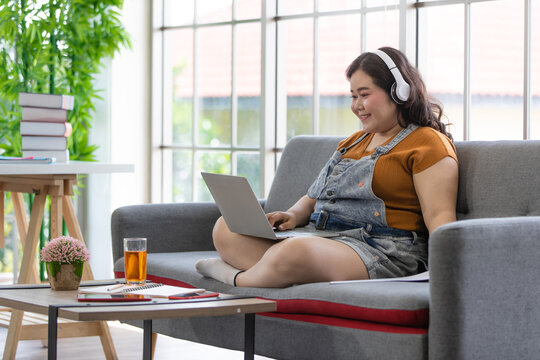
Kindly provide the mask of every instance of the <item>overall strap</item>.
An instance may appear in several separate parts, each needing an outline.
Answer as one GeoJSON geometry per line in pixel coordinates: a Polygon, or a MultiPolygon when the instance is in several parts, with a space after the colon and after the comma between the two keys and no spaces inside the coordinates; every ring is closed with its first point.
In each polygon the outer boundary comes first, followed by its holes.
{"type": "Polygon", "coordinates": [[[353,147],[365,138],[370,133],[364,133],[363,135],[352,144],[349,146],[348,147],[339,149],[338,152],[342,154],[341,155],[345,154],[349,149],[353,147]]]}
{"type": "Polygon", "coordinates": [[[391,142],[384,146],[377,146],[375,149],[375,153],[371,157],[378,156],[388,153],[391,150],[417,128],[418,128],[418,125],[414,124],[409,124],[407,127],[402,129],[394,138],[391,142]]]}

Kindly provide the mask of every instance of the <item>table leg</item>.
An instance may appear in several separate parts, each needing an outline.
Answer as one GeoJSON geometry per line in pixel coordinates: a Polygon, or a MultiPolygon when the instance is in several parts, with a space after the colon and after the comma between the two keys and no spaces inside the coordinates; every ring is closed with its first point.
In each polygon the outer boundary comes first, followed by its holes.
{"type": "MultiPolygon", "coordinates": [[[[62,207],[63,215],[69,235],[84,242],[81,229],[77,219],[72,201],[70,196],[62,196],[62,207]]],[[[106,322],[101,322],[101,333],[100,338],[105,355],[107,359],[118,359],[117,355],[109,328],[106,322]]],[[[93,280],[94,278],[90,266],[84,266],[82,280],[93,280]]]]}
{"type": "MultiPolygon", "coordinates": [[[[43,216],[47,192],[45,186],[39,192],[35,199],[30,216],[30,224],[29,224],[26,213],[23,195],[21,192],[11,192],[12,198],[12,202],[19,236],[23,249],[23,257],[20,271],[17,282],[20,283],[39,283],[40,280],[37,268],[33,263],[35,251],[37,247],[39,233],[43,216]]],[[[19,341],[24,313],[23,311],[16,310],[12,310],[10,322],[3,357],[5,359],[14,359],[19,341]]]]}
{"type": "Polygon", "coordinates": [[[250,359],[253,360],[255,351],[255,314],[245,314],[245,318],[244,341],[244,359],[246,360],[250,359]]]}
{"type": "Polygon", "coordinates": [[[1,226],[0,237],[0,248],[4,248],[5,243],[4,230],[4,191],[0,191],[0,222],[1,226]]]}
{"type": "Polygon", "coordinates": [[[152,321],[151,319],[149,320],[144,320],[143,323],[143,356],[143,360],[151,360],[152,358],[152,325],[152,321]]]}
{"type": "Polygon", "coordinates": [[[58,312],[58,307],[53,305],[49,305],[48,324],[48,360],[57,360],[57,338],[58,330],[57,326],[58,312]]]}
{"type": "Polygon", "coordinates": [[[8,329],[3,356],[2,360],[11,360],[15,359],[18,343],[20,336],[22,323],[24,312],[19,310],[12,310],[9,327],[8,329]]]}
{"type": "MultiPolygon", "coordinates": [[[[12,192],[12,202],[20,241],[23,248],[27,238],[28,230],[29,226],[25,208],[23,194],[19,192],[12,192]]],[[[40,283],[40,278],[37,267],[33,265],[28,283],[40,283]]]]}
{"type": "MultiPolygon", "coordinates": [[[[19,284],[30,283],[35,274],[34,261],[40,227],[43,218],[44,208],[47,193],[43,192],[36,196],[34,202],[31,213],[29,226],[22,244],[23,246],[23,256],[18,281],[19,284]]],[[[20,335],[24,311],[13,311],[12,313],[4,351],[4,359],[14,359],[20,335]]],[[[24,223],[20,218],[18,222],[24,223]]]]}
{"type": "Polygon", "coordinates": [[[62,206],[62,196],[58,195],[50,195],[50,217],[49,221],[50,225],[50,239],[56,238],[62,235],[62,213],[63,215],[62,206]]]}
{"type": "Polygon", "coordinates": [[[38,246],[38,239],[42,221],[43,219],[44,208],[47,195],[45,191],[35,196],[30,216],[30,220],[27,234],[23,246],[23,254],[18,281],[19,284],[23,284],[30,283],[30,278],[34,268],[35,252],[38,246]]]}
{"type": "MultiPolygon", "coordinates": [[[[76,215],[72,201],[70,196],[63,196],[63,203],[62,201],[64,219],[66,224],[67,229],[70,236],[78,239],[84,242],[83,236],[76,215]]],[[[93,274],[89,266],[84,266],[83,271],[83,275],[82,280],[94,280],[93,274]]]]}

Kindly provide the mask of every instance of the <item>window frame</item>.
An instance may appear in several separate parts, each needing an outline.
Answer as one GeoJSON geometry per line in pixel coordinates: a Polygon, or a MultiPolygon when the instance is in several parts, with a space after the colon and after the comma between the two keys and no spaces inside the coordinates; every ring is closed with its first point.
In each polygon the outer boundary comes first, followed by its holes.
{"type": "MultiPolygon", "coordinates": [[[[196,169],[196,151],[207,150],[227,151],[231,153],[231,167],[233,175],[236,170],[233,153],[238,152],[259,152],[260,164],[260,194],[261,199],[267,195],[283,146],[283,134],[278,134],[276,129],[283,129],[282,121],[283,107],[278,97],[279,89],[278,78],[280,77],[278,24],[282,21],[306,18],[313,18],[313,114],[312,123],[313,135],[319,135],[319,109],[320,99],[317,73],[319,69],[318,49],[319,21],[320,17],[359,14],[361,23],[361,52],[366,51],[366,17],[368,13],[387,10],[388,5],[367,7],[367,0],[361,0],[361,8],[352,10],[318,11],[318,0],[313,0],[313,12],[288,15],[278,15],[278,0],[261,0],[261,18],[235,20],[237,0],[232,0],[232,20],[213,23],[197,23],[196,15],[198,1],[194,0],[194,21],[192,25],[165,26],[164,0],[153,2],[152,71],[152,155],[151,159],[152,185],[152,202],[171,202],[172,183],[171,162],[170,153],[175,150],[192,150],[192,168],[196,169]],[[203,146],[197,144],[196,134],[198,117],[197,68],[197,28],[230,25],[232,29],[232,105],[231,146],[203,146]],[[194,53],[193,58],[194,69],[193,110],[193,137],[191,145],[182,146],[166,143],[164,114],[166,103],[163,85],[166,80],[164,76],[164,35],[167,30],[193,28],[194,53]],[[261,71],[259,147],[236,147],[236,127],[237,99],[235,79],[236,69],[236,24],[261,22],[261,71]]],[[[463,108],[463,141],[470,140],[471,78],[470,73],[471,7],[474,3],[499,1],[497,0],[397,0],[392,6],[399,10],[399,48],[417,65],[420,44],[418,36],[419,20],[419,9],[460,4],[464,6],[464,52],[463,63],[464,67],[463,108]]],[[[524,0],[524,42],[523,127],[523,139],[531,139],[531,59],[532,55],[531,36],[532,0],[524,0]]],[[[196,200],[195,184],[198,175],[192,170],[193,195],[192,201],[196,200]]]]}

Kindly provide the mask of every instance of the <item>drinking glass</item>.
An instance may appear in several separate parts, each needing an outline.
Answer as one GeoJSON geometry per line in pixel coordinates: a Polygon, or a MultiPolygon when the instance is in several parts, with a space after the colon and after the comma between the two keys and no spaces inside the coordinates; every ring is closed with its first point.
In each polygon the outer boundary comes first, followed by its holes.
{"type": "Polygon", "coordinates": [[[146,280],[147,268],[147,238],[124,238],[124,262],[126,283],[129,285],[144,285],[146,280]]]}

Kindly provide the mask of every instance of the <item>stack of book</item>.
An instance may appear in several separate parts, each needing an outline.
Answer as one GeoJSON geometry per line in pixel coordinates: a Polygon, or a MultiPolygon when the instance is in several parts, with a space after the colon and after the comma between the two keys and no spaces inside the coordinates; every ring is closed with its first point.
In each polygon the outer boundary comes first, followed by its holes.
{"type": "Polygon", "coordinates": [[[71,124],[67,121],[68,111],[73,109],[74,100],[73,96],[64,95],[26,93],[20,92],[19,97],[19,105],[22,110],[22,115],[20,127],[20,131],[22,139],[22,151],[23,157],[48,157],[55,158],[57,162],[69,162],[69,152],[67,148],[67,139],[71,134],[72,129],[71,124]]]}

